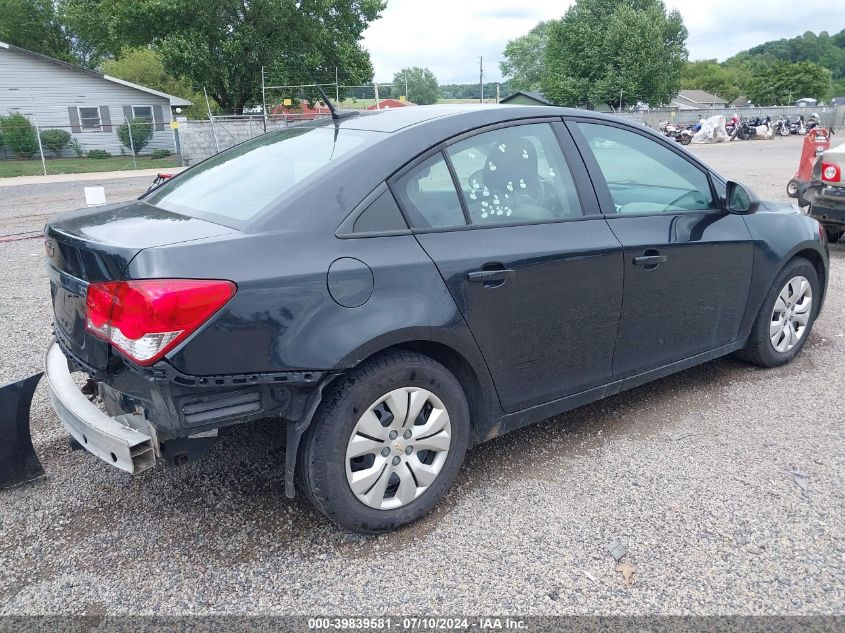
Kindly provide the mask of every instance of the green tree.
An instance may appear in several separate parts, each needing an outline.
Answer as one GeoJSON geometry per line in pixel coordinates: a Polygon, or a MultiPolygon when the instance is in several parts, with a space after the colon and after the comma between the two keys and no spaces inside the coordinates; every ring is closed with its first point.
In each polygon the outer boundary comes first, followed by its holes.
{"type": "Polygon", "coordinates": [[[508,77],[511,89],[517,91],[540,90],[541,86],[546,48],[551,27],[554,21],[550,20],[539,23],[526,34],[509,41],[504,49],[504,60],[498,64],[503,76],[508,77]]]}
{"type": "Polygon", "coordinates": [[[657,105],[666,103],[679,91],[682,70],[687,58],[685,42],[688,33],[677,10],[667,12],[662,0],[576,0],[561,20],[551,24],[541,85],[546,97],[556,103],[570,105],[592,104],[631,105],[641,102],[657,105]]]}
{"type": "Polygon", "coordinates": [[[197,88],[206,87],[210,96],[225,110],[240,112],[248,104],[261,102],[261,67],[272,85],[299,84],[333,80],[336,66],[343,83],[359,84],[371,81],[372,69],[369,54],[359,44],[364,30],[370,22],[378,18],[385,6],[384,0],[186,0],[176,3],[163,0],[59,0],[63,15],[80,39],[104,55],[117,57],[124,46],[150,46],[159,54],[165,70],[173,77],[185,77],[197,88]]]}
{"type": "Polygon", "coordinates": [[[106,74],[192,101],[196,105],[182,113],[188,116],[193,116],[204,118],[206,110],[203,93],[193,89],[190,80],[182,77],[176,78],[167,73],[157,52],[149,48],[124,48],[117,60],[106,60],[101,63],[101,70],[106,74]]]}
{"type": "Polygon", "coordinates": [[[154,125],[147,123],[143,123],[133,122],[132,124],[124,123],[116,128],[116,132],[119,140],[124,147],[131,152],[133,149],[136,156],[147,146],[152,139],[154,132],[154,125]]]}
{"type": "Polygon", "coordinates": [[[0,0],[0,40],[35,52],[72,62],[71,43],[57,16],[53,2],[49,0],[0,0]]]}
{"type": "Polygon", "coordinates": [[[817,64],[806,61],[795,63],[777,61],[770,65],[763,62],[751,63],[752,74],[747,93],[752,102],[759,105],[790,105],[799,98],[810,97],[820,100],[829,99],[832,95],[831,71],[817,64]]]}
{"type": "Polygon", "coordinates": [[[740,86],[743,82],[744,78],[742,70],[738,67],[732,67],[718,63],[716,60],[699,60],[685,64],[681,77],[681,89],[701,89],[716,95],[730,102],[741,94],[740,86]]]}
{"type": "Polygon", "coordinates": [[[45,129],[40,132],[41,144],[44,149],[53,152],[57,157],[60,156],[64,149],[68,147],[72,139],[71,135],[68,131],[61,129],[45,129]]]}
{"type": "Polygon", "coordinates": [[[5,143],[9,147],[22,159],[28,159],[38,152],[38,140],[34,127],[26,116],[19,112],[15,112],[4,116],[0,116],[0,133],[5,143]]]}
{"type": "Polygon", "coordinates": [[[391,93],[397,96],[404,94],[408,100],[420,105],[435,104],[439,95],[437,78],[429,68],[411,67],[395,73],[391,93]],[[405,94],[405,87],[407,81],[407,94],[405,94]]]}

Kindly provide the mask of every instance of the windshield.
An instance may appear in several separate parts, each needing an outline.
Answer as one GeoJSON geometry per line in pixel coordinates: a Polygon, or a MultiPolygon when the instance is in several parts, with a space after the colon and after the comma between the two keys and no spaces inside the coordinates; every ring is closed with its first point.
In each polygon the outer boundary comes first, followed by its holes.
{"type": "Polygon", "coordinates": [[[379,133],[336,128],[333,124],[315,126],[296,126],[269,133],[238,145],[199,164],[147,196],[145,201],[160,208],[177,213],[238,226],[255,217],[298,183],[330,162],[344,155],[359,151],[375,142],[379,133]]]}

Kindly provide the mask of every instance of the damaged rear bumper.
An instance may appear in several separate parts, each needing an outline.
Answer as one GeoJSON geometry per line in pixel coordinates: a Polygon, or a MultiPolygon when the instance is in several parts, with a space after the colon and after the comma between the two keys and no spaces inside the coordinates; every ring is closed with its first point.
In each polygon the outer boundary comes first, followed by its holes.
{"type": "Polygon", "coordinates": [[[154,429],[141,413],[129,413],[111,417],[95,406],[80,390],[72,378],[67,359],[58,344],[53,340],[47,351],[45,373],[49,388],[50,399],[57,414],[63,425],[74,439],[84,448],[110,465],[132,474],[140,473],[156,465],[158,445],[154,429]]]}

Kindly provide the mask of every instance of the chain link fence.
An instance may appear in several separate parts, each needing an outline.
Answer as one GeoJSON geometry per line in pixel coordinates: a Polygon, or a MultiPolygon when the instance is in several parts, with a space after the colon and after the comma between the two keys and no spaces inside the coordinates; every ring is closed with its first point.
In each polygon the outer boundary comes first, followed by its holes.
{"type": "Polygon", "coordinates": [[[172,167],[181,164],[178,154],[178,130],[162,117],[138,118],[111,118],[106,107],[80,108],[76,109],[76,116],[59,120],[33,116],[24,112],[0,113],[0,177],[143,169],[172,167]]]}

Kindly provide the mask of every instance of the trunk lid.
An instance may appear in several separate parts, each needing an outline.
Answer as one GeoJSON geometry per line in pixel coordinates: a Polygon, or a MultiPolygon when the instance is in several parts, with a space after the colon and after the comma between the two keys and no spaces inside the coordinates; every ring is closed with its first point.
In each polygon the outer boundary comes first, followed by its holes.
{"type": "Polygon", "coordinates": [[[204,220],[188,217],[160,209],[139,200],[130,203],[118,204],[61,214],[47,223],[45,230],[45,248],[47,253],[54,318],[55,335],[66,350],[92,370],[105,370],[110,356],[109,344],[87,332],[85,326],[85,306],[88,284],[99,282],[120,280],[129,262],[141,251],[147,248],[219,236],[237,232],[233,229],[204,220]]]}

